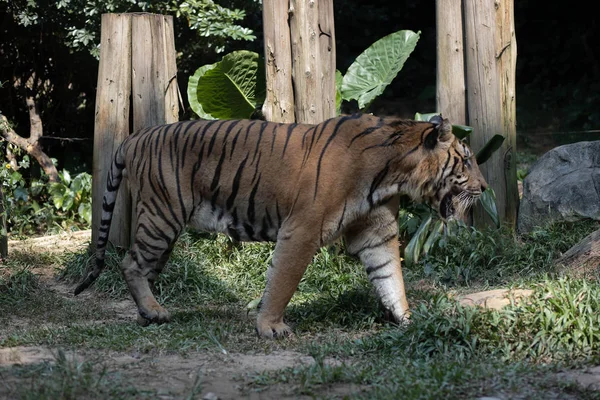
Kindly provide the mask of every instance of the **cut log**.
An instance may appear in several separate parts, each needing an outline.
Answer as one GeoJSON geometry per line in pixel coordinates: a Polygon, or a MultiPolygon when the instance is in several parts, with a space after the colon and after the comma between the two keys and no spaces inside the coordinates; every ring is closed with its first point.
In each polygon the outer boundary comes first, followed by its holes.
{"type": "Polygon", "coordinates": [[[579,278],[585,278],[598,279],[600,276],[600,228],[589,235],[562,255],[556,262],[557,270],[563,275],[579,278]]]}

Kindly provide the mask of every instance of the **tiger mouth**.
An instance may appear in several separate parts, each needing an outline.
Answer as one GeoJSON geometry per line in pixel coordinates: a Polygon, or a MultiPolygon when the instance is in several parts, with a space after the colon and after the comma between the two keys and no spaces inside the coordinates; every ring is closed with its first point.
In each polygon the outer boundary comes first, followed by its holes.
{"type": "Polygon", "coordinates": [[[442,199],[440,203],[439,210],[441,216],[444,220],[447,219],[455,214],[456,210],[454,206],[454,195],[451,193],[447,193],[442,199]]]}
{"type": "Polygon", "coordinates": [[[444,196],[440,202],[439,211],[441,217],[445,220],[451,217],[460,217],[466,213],[482,193],[480,192],[473,192],[464,190],[457,193],[451,191],[444,196]]]}

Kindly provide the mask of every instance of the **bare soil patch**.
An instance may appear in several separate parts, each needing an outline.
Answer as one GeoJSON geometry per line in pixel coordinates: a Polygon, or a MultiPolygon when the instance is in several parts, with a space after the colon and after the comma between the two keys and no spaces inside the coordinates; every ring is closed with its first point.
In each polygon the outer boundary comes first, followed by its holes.
{"type": "MultiPolygon", "coordinates": [[[[250,383],[250,378],[260,373],[313,364],[315,360],[311,357],[295,351],[281,350],[265,353],[240,353],[192,352],[181,354],[146,354],[78,349],[63,349],[68,359],[78,362],[97,358],[108,371],[119,371],[120,375],[135,384],[139,389],[156,391],[161,399],[184,398],[195,392],[196,398],[219,399],[309,399],[314,397],[298,395],[291,384],[279,384],[266,387],[253,387],[250,383]]],[[[72,301],[101,302],[103,308],[110,311],[111,319],[134,322],[137,311],[132,299],[114,300],[90,290],[74,298],[71,285],[56,279],[54,266],[44,266],[34,267],[33,272],[40,277],[40,283],[44,288],[72,301]]],[[[4,382],[0,387],[0,399],[12,397],[12,388],[23,383],[18,376],[1,372],[17,366],[28,366],[55,362],[59,349],[37,346],[0,348],[0,376],[4,382]]],[[[90,230],[73,233],[56,235],[20,241],[9,241],[9,257],[11,252],[44,253],[73,252],[83,250],[89,243],[91,235],[90,230]]],[[[354,385],[346,385],[338,387],[331,387],[322,395],[340,398],[362,389],[354,385]]],[[[12,326],[27,327],[29,322],[14,318],[10,322],[12,326]]],[[[327,364],[336,360],[326,360],[327,364]]]]}

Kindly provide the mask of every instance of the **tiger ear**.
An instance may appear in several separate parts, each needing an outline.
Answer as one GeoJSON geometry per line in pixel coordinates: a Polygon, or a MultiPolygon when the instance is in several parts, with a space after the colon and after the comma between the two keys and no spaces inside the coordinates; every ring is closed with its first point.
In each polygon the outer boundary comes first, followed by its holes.
{"type": "Polygon", "coordinates": [[[428,121],[434,125],[434,129],[427,135],[424,141],[424,146],[429,149],[435,148],[439,140],[443,141],[447,140],[450,136],[449,135],[452,131],[452,127],[448,119],[444,119],[439,115],[435,115],[428,121]]]}

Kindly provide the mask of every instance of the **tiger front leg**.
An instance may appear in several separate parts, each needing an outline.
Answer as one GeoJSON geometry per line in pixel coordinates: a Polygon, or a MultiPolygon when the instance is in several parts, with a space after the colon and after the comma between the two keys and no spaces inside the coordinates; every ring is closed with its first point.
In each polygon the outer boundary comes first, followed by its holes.
{"type": "Polygon", "coordinates": [[[293,335],[291,328],[283,322],[284,310],[292,297],[307,267],[318,248],[317,244],[313,243],[316,235],[304,235],[296,232],[294,235],[280,235],[277,242],[271,263],[267,272],[267,281],[258,312],[256,326],[257,334],[261,337],[270,339],[293,335]],[[305,236],[308,240],[302,240],[305,236]]]}
{"type": "Polygon", "coordinates": [[[152,323],[162,324],[170,321],[170,313],[158,303],[151,290],[150,284],[157,276],[156,266],[149,263],[140,264],[132,254],[136,252],[132,251],[127,254],[122,263],[122,272],[131,294],[138,308],[139,315],[137,321],[141,326],[146,326],[152,323]]]}
{"type": "Polygon", "coordinates": [[[358,256],[365,267],[369,280],[375,288],[376,293],[385,309],[389,311],[397,323],[406,323],[410,315],[401,267],[399,250],[397,217],[398,209],[394,198],[390,202],[372,210],[367,218],[346,232],[346,243],[348,252],[358,256]]]}

